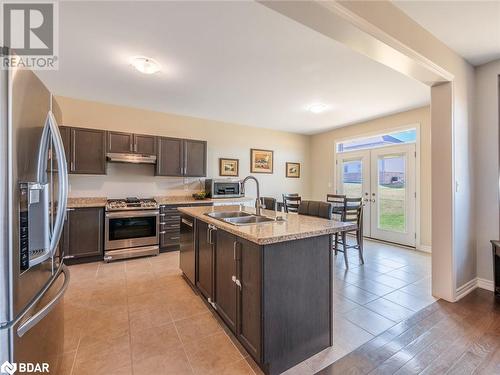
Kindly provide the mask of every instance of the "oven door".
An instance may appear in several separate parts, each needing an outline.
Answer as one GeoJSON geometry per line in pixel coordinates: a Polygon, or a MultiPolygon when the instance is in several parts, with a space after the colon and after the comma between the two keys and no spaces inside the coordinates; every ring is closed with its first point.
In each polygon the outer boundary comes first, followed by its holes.
{"type": "Polygon", "coordinates": [[[145,246],[152,245],[158,245],[159,241],[159,211],[155,210],[142,210],[138,211],[106,212],[105,229],[105,250],[111,250],[145,246]]]}

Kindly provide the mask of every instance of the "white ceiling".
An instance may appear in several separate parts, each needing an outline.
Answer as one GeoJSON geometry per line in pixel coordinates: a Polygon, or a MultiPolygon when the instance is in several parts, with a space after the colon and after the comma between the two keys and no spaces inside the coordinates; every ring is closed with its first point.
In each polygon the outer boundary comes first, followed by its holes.
{"type": "Polygon", "coordinates": [[[60,48],[59,71],[40,72],[40,77],[56,95],[60,95],[248,125],[309,134],[428,104],[430,96],[429,88],[361,55],[355,53],[336,42],[285,17],[255,2],[87,2],[60,2],[60,48]],[[129,56],[145,55],[156,59],[163,67],[162,72],[151,76],[141,75],[128,65],[129,56]],[[322,102],[332,106],[330,111],[316,115],[305,110],[313,102],[322,102]]]}
{"type": "Polygon", "coordinates": [[[473,65],[480,65],[500,58],[500,0],[490,1],[395,1],[395,4],[409,16],[473,65]]]}

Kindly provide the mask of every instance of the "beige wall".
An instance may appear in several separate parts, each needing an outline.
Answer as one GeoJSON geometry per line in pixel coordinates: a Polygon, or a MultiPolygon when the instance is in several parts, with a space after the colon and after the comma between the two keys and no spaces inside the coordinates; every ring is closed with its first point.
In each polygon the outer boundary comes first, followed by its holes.
{"type": "Polygon", "coordinates": [[[467,286],[476,279],[475,219],[474,202],[476,198],[474,172],[473,168],[474,154],[472,143],[474,107],[474,68],[462,58],[395,6],[388,1],[341,1],[343,7],[354,15],[351,19],[358,18],[356,22],[395,49],[426,67],[429,71],[443,76],[443,81],[452,81],[450,90],[439,86],[436,81],[424,82],[432,85],[431,94],[432,148],[441,152],[432,154],[432,170],[439,178],[432,179],[432,192],[434,204],[432,209],[433,279],[433,294],[452,302],[468,291],[467,286]],[[442,105],[446,95],[450,97],[449,105],[442,105]]]}
{"type": "Polygon", "coordinates": [[[475,228],[477,232],[476,242],[477,254],[477,278],[493,282],[493,269],[490,240],[499,238],[499,193],[498,189],[499,173],[499,91],[500,59],[492,62],[476,68],[476,123],[474,136],[475,148],[476,189],[477,193],[476,201],[477,207],[475,228]]]}
{"type": "MultiPolygon", "coordinates": [[[[208,142],[208,158],[207,169],[208,177],[218,177],[218,157],[236,158],[240,159],[240,178],[250,174],[250,148],[258,148],[274,150],[274,174],[255,174],[261,184],[261,195],[278,197],[285,192],[296,192],[306,197],[310,195],[309,183],[310,179],[309,164],[310,141],[308,136],[250,127],[190,117],[80,100],[64,97],[55,97],[62,114],[60,122],[64,125],[186,138],[205,140],[208,142]],[[300,162],[302,167],[300,179],[285,178],[285,165],[287,161],[300,162]]],[[[104,176],[70,175],[71,196],[102,196],[113,197],[134,196],[179,195],[189,194],[199,189],[199,178],[154,177],[154,166],[108,163],[108,174],[104,176]]],[[[246,195],[255,196],[254,184],[250,181],[246,195]]]]}
{"type": "Polygon", "coordinates": [[[420,194],[421,198],[420,243],[426,248],[431,246],[431,148],[430,107],[426,106],[416,109],[333,130],[312,136],[311,141],[311,176],[313,183],[311,189],[313,199],[325,199],[326,194],[334,192],[336,181],[334,159],[335,143],[342,139],[349,138],[354,138],[365,135],[382,134],[396,128],[409,125],[420,124],[420,157],[421,161],[420,194]]]}

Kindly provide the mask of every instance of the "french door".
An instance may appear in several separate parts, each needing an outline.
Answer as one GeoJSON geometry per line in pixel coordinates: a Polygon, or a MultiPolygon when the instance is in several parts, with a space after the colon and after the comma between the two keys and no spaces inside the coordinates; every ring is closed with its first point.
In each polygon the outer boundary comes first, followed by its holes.
{"type": "Polygon", "coordinates": [[[348,197],[362,197],[364,202],[363,223],[364,236],[415,247],[416,242],[415,227],[416,201],[415,144],[404,144],[406,145],[388,146],[368,150],[347,152],[337,154],[337,194],[344,194],[348,197]]]}

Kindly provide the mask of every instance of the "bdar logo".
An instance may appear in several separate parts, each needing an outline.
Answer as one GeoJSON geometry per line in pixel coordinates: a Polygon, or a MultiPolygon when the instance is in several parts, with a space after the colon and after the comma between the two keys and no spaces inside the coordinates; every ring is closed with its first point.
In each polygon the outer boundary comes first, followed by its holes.
{"type": "Polygon", "coordinates": [[[0,367],[0,371],[1,373],[13,375],[17,370],[17,366],[15,363],[13,364],[7,361],[5,361],[0,367]]]}

